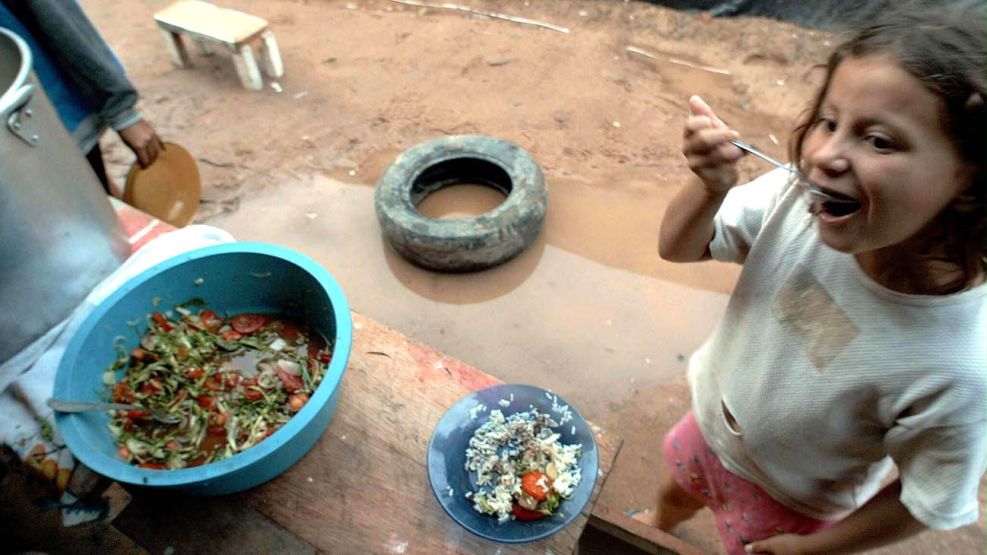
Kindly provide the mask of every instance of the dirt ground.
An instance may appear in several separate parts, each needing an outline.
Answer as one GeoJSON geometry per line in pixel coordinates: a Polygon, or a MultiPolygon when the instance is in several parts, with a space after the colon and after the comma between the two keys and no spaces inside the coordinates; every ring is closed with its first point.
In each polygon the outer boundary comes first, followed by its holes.
{"type": "MultiPolygon", "coordinates": [[[[678,147],[688,94],[700,94],[752,143],[783,160],[789,132],[815,87],[833,35],[767,19],[709,19],[640,2],[609,0],[464,0],[459,3],[567,27],[567,33],[449,10],[413,7],[389,0],[226,0],[220,4],[267,18],[278,40],[287,72],[259,93],[240,88],[229,54],[193,55],[193,69],[174,68],[151,18],[165,0],[83,0],[82,4],[118,54],[142,94],[141,111],[165,139],[182,144],[197,157],[205,190],[196,222],[224,227],[240,239],[273,242],[298,249],[324,264],[340,282],[354,309],[505,380],[552,388],[586,416],[626,441],[605,493],[609,504],[626,509],[650,506],[655,498],[658,438],[689,407],[684,362],[717,322],[739,270],[724,264],[675,265],[661,261],[656,252],[658,226],[666,201],[688,174],[678,147]],[[416,144],[445,134],[487,134],[515,142],[533,155],[546,174],[550,199],[545,230],[535,244],[514,261],[486,272],[450,276],[423,271],[398,258],[382,241],[373,210],[373,184],[399,153],[416,144]]],[[[979,524],[949,535],[928,534],[887,553],[975,553],[982,548],[984,518],[979,524]]],[[[682,537],[711,553],[719,548],[710,519],[704,516],[682,528],[682,537]]],[[[113,136],[103,142],[111,176],[122,182],[134,157],[113,136]]],[[[449,194],[433,208],[439,215],[467,212],[483,201],[462,191],[449,194]]],[[[741,169],[750,177],[767,169],[761,161],[745,159],[741,169]]]]}

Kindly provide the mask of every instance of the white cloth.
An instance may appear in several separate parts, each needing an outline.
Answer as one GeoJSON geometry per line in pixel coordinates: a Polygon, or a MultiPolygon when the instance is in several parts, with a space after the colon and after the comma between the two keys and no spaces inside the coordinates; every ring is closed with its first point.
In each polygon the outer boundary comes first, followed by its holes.
{"type": "Polygon", "coordinates": [[[840,518],[864,504],[877,490],[893,463],[897,464],[903,488],[901,499],[915,517],[929,527],[948,529],[975,522],[978,514],[977,488],[987,460],[987,284],[946,297],[908,295],[888,290],[866,276],[852,255],[835,251],[821,242],[801,192],[787,184],[787,172],[778,169],[730,192],[717,215],[710,250],[715,259],[745,264],[723,319],[709,339],[690,359],[689,376],[695,413],[706,440],[728,470],[763,487],[780,502],[807,515],[823,519],[840,518]]]}
{"type": "Polygon", "coordinates": [[[64,445],[54,426],[51,409],[45,404],[51,396],[58,365],[70,339],[92,310],[127,281],[155,265],[180,254],[203,247],[233,242],[234,237],[222,229],[201,225],[193,225],[164,234],[152,240],[129,258],[113,273],[99,284],[92,291],[67,319],[53,328],[50,332],[0,366],[0,442],[10,445],[21,457],[40,470],[48,477],[57,480],[63,490],[75,466],[75,461],[64,445]]]}

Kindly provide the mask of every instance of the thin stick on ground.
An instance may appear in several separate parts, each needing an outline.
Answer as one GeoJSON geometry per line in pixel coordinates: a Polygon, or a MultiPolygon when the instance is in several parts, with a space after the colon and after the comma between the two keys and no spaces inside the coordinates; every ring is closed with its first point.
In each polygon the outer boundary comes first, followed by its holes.
{"type": "Polygon", "coordinates": [[[449,3],[434,4],[415,0],[390,0],[393,2],[405,5],[430,8],[452,10],[493,18],[500,19],[522,24],[530,25],[547,29],[566,34],[571,33],[568,28],[537,20],[494,12],[474,9],[470,7],[449,3]]]}
{"type": "Polygon", "coordinates": [[[674,64],[686,66],[691,68],[727,76],[731,75],[730,70],[695,64],[681,59],[666,57],[660,57],[634,46],[627,46],[626,51],[656,60],[664,60],[674,64]]]}

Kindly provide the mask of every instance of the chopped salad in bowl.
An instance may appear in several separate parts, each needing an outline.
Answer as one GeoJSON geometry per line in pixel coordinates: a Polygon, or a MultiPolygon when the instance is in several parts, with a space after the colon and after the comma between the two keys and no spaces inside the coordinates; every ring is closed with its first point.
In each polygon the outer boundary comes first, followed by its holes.
{"type": "Polygon", "coordinates": [[[147,318],[147,330],[140,339],[140,345],[127,352],[119,347],[119,355],[104,373],[103,382],[109,385],[111,401],[135,404],[175,417],[176,423],[162,423],[151,418],[148,410],[116,410],[108,425],[118,444],[117,452],[123,460],[149,470],[174,470],[219,461],[251,447],[273,434],[306,404],[323,377],[333,349],[322,338],[286,318],[270,314],[240,313],[226,319],[208,308],[191,309],[202,302],[192,301],[166,312],[154,311],[147,318]]]}

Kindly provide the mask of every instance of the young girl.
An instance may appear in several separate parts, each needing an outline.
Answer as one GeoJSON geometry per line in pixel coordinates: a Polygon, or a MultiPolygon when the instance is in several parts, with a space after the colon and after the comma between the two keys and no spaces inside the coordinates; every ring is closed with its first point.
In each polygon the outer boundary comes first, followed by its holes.
{"type": "Polygon", "coordinates": [[[738,188],[735,163],[743,153],[728,141],[737,137],[698,96],[690,99],[691,116],[685,125],[683,150],[695,178],[671,201],[661,226],[661,257],[684,262],[713,258],[745,264],[722,323],[689,362],[692,409],[664,438],[663,453],[667,468],[652,523],[668,531],[706,505],[712,510],[728,553],[847,553],[895,542],[925,528],[951,529],[977,521],[977,487],[987,459],[987,287],[984,283],[987,210],[984,182],[987,79],[984,6],[975,7],[918,9],[888,14],[837,49],[828,62],[825,83],[792,140],[792,158],[808,182],[844,202],[823,201],[807,192],[787,170],[776,170],[738,188]]]}

